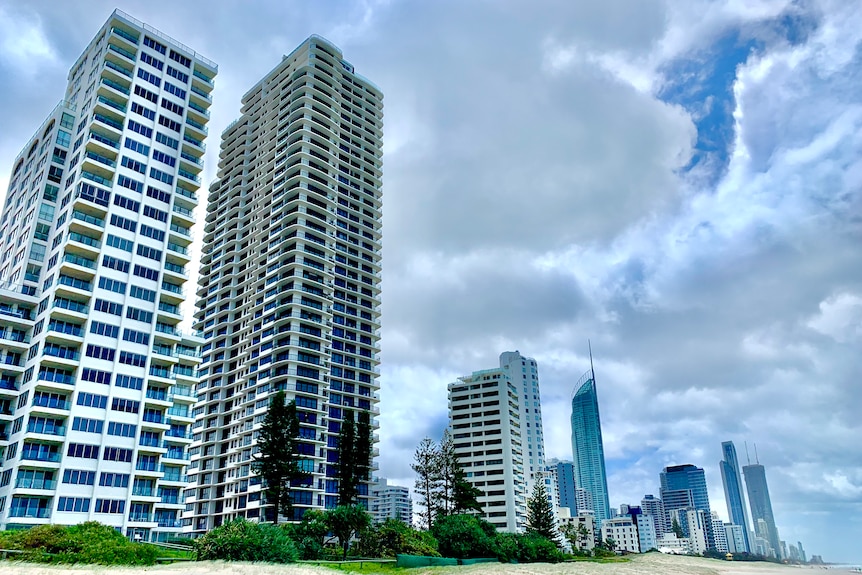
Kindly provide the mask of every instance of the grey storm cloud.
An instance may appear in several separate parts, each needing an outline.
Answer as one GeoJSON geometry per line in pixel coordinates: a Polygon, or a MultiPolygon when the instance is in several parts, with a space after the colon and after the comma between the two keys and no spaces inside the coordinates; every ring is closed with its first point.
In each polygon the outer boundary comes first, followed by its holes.
{"type": "MultiPolygon", "coordinates": [[[[706,467],[712,505],[726,518],[718,468],[721,440],[755,443],[767,473],[781,536],[831,560],[861,560],[853,542],[862,538],[862,484],[860,433],[862,360],[862,100],[857,82],[862,70],[862,8],[857,3],[826,0],[807,2],[656,1],[566,2],[390,2],[125,2],[119,7],[219,62],[205,180],[215,177],[220,130],[238,115],[241,95],[307,36],[316,32],[339,44],[347,58],[385,93],[383,332],[379,473],[411,486],[412,451],[425,434],[437,438],[447,423],[446,385],[459,376],[495,365],[500,352],[513,348],[539,360],[547,455],[570,459],[569,399],[575,381],[589,366],[587,339],[592,341],[609,470],[611,504],[633,503],[658,490],[658,472],[667,464],[692,463],[706,467]],[[735,72],[730,163],[717,181],[687,170],[701,115],[659,99],[675,61],[687,56],[721,59],[707,50],[734,29],[764,43],[735,72]],[[786,28],[796,22],[793,39],[786,28]]],[[[0,181],[7,183],[11,160],[63,93],[67,71],[115,5],[0,2],[0,103],[6,111],[0,138],[0,181]]]]}

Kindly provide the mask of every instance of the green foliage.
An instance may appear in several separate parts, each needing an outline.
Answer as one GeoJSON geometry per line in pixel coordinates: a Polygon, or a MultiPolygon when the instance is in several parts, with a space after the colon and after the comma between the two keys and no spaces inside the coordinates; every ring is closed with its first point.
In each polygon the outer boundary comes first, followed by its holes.
{"type": "Polygon", "coordinates": [[[565,556],[553,542],[536,534],[518,534],[502,533],[497,535],[498,551],[498,557],[500,561],[505,562],[533,563],[538,562],[555,563],[564,560],[565,556]]]}
{"type": "Polygon", "coordinates": [[[466,474],[458,461],[454,468],[452,492],[452,513],[457,514],[466,513],[470,511],[482,512],[482,508],[477,498],[483,494],[481,490],[475,487],[466,478],[466,474]]]}
{"type": "Polygon", "coordinates": [[[414,462],[410,466],[417,475],[415,483],[415,491],[420,499],[419,504],[425,509],[420,514],[421,526],[430,530],[434,522],[436,510],[440,507],[437,503],[437,492],[440,486],[439,459],[439,450],[432,439],[425,437],[420,443],[414,454],[414,462]]]}
{"type": "Polygon", "coordinates": [[[617,555],[613,551],[606,548],[600,544],[593,549],[593,556],[597,558],[615,557],[617,555]]]}
{"type": "Polygon", "coordinates": [[[491,524],[484,520],[471,515],[460,514],[443,517],[439,517],[432,527],[431,532],[438,542],[438,551],[442,556],[462,559],[466,558],[489,557],[497,557],[499,552],[496,540],[497,536],[496,530],[491,524]]]}
{"type": "Polygon", "coordinates": [[[198,560],[219,560],[258,561],[274,563],[288,563],[296,561],[298,553],[294,544],[285,530],[275,525],[253,523],[241,518],[223,524],[207,533],[202,537],[195,540],[198,560]]]}
{"type": "Polygon", "coordinates": [[[346,559],[352,536],[366,529],[371,524],[371,518],[367,511],[360,505],[340,505],[335,508],[326,511],[324,517],[324,521],[329,531],[338,539],[339,545],[342,549],[342,558],[346,559]]]}
{"type": "Polygon", "coordinates": [[[288,524],[282,527],[297,547],[300,559],[307,560],[320,559],[323,553],[325,537],[329,529],[326,524],[324,512],[312,509],[305,512],[300,522],[288,524]]]}
{"type": "Polygon", "coordinates": [[[548,498],[547,492],[543,478],[539,476],[534,483],[533,491],[527,502],[527,533],[534,534],[553,542],[555,546],[559,544],[555,528],[554,512],[548,498]]]}
{"type": "Polygon", "coordinates": [[[107,565],[152,565],[161,554],[158,548],[149,544],[133,543],[112,527],[95,522],[87,522],[75,526],[41,525],[25,530],[2,532],[0,539],[0,547],[21,550],[26,552],[21,558],[28,561],[63,563],[85,563],[107,565]]]}
{"type": "Polygon", "coordinates": [[[361,534],[358,550],[359,555],[365,557],[383,557],[392,558],[399,554],[427,556],[439,556],[437,549],[438,543],[429,532],[417,530],[396,519],[390,518],[381,525],[364,530],[361,534]]]}
{"type": "Polygon", "coordinates": [[[272,399],[258,438],[259,452],[256,456],[251,469],[262,477],[266,486],[265,494],[267,502],[273,505],[271,517],[276,524],[280,514],[291,518],[293,513],[292,498],[290,491],[291,482],[304,479],[309,475],[301,469],[297,452],[297,439],[299,435],[299,424],[295,400],[285,404],[286,397],[284,391],[278,391],[272,399]]]}
{"type": "Polygon", "coordinates": [[[354,411],[345,409],[338,440],[338,459],[337,470],[339,505],[348,506],[355,504],[358,498],[358,485],[363,481],[368,480],[371,467],[372,449],[372,431],[369,412],[365,411],[359,412],[358,423],[354,418],[354,411]]]}
{"type": "Polygon", "coordinates": [[[682,528],[676,517],[673,517],[672,524],[672,530],[678,539],[682,539],[686,537],[685,536],[682,528]]]}

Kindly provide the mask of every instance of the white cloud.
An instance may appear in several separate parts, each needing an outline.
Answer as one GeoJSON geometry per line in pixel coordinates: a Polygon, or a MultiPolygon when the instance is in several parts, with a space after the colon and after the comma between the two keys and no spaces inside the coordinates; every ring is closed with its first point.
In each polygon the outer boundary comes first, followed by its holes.
{"type": "Polygon", "coordinates": [[[33,13],[27,14],[15,13],[0,4],[0,60],[22,72],[28,75],[35,75],[42,63],[53,63],[57,60],[57,56],[50,42],[46,36],[39,16],[33,13]]]}

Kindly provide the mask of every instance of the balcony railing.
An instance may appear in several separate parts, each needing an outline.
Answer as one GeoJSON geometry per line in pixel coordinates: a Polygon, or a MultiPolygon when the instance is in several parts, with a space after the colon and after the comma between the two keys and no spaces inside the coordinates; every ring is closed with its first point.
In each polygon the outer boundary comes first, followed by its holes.
{"type": "Polygon", "coordinates": [[[90,139],[100,142],[112,148],[119,149],[119,142],[110,139],[99,134],[95,132],[89,132],[90,139]]]}
{"type": "Polygon", "coordinates": [[[82,170],[81,176],[85,178],[107,187],[112,187],[112,180],[108,178],[105,178],[96,174],[82,170]]]}
{"type": "Polygon", "coordinates": [[[18,508],[13,506],[10,511],[10,517],[17,518],[37,518],[41,519],[50,517],[50,509],[48,508],[35,509],[23,508],[18,508]]]}
{"type": "Polygon", "coordinates": [[[86,291],[92,291],[92,287],[91,283],[68,276],[64,275],[60,275],[58,278],[58,283],[64,285],[78,289],[86,291]]]}
{"type": "Polygon", "coordinates": [[[115,34],[125,39],[134,44],[138,45],[138,38],[127,32],[119,28],[112,27],[111,31],[115,34]]]}
{"type": "MultiPolygon", "coordinates": [[[[122,123],[116,121],[101,114],[94,114],[94,119],[118,130],[122,130],[122,123]]],[[[102,79],[102,82],[108,85],[113,84],[120,87],[117,89],[123,89],[123,87],[111,81],[106,79],[102,79]]]]}
{"type": "Polygon", "coordinates": [[[130,91],[129,89],[122,85],[107,78],[101,78],[101,83],[105,85],[126,95],[129,95],[130,91]]]}
{"type": "Polygon", "coordinates": [[[88,305],[77,302],[63,298],[55,298],[53,303],[53,307],[58,308],[65,309],[79,313],[88,314],[89,309],[88,305]]]}
{"type": "Polygon", "coordinates": [[[57,480],[31,477],[30,477],[21,477],[17,478],[16,477],[15,488],[33,489],[39,489],[52,490],[56,488],[57,480]]]}
{"type": "Polygon", "coordinates": [[[113,62],[106,60],[105,62],[105,66],[127,77],[132,78],[133,76],[132,71],[122,66],[118,65],[113,62]]]}
{"type": "Polygon", "coordinates": [[[101,245],[100,241],[85,235],[75,232],[69,232],[69,240],[84,244],[98,249],[101,245]]]}
{"type": "Polygon", "coordinates": [[[26,430],[31,433],[35,433],[47,435],[62,436],[66,436],[66,429],[64,426],[41,424],[28,423],[26,430]]]}
{"type": "Polygon", "coordinates": [[[74,211],[72,213],[72,218],[101,227],[104,227],[104,219],[89,215],[82,212],[74,211]]]}
{"type": "Polygon", "coordinates": [[[73,264],[92,269],[95,269],[96,265],[94,260],[80,256],[72,254],[64,254],[63,261],[73,264]]]}

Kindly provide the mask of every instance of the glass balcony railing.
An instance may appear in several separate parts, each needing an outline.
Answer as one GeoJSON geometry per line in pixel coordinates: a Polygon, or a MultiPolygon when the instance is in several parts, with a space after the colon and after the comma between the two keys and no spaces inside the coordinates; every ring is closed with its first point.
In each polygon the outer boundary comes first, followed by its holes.
{"type": "Polygon", "coordinates": [[[193,75],[194,77],[199,79],[209,85],[213,85],[213,80],[198,70],[194,70],[193,75]]]}
{"type": "Polygon", "coordinates": [[[22,459],[34,461],[53,462],[60,462],[60,452],[28,451],[25,450],[22,454],[22,459]]]}
{"type": "Polygon", "coordinates": [[[39,423],[28,423],[27,428],[27,432],[47,435],[60,436],[65,436],[66,432],[66,428],[63,426],[54,425],[39,423]]]}
{"type": "Polygon", "coordinates": [[[69,232],[69,240],[73,241],[93,247],[98,249],[101,245],[100,241],[85,235],[75,232],[69,232]]]}
{"type": "Polygon", "coordinates": [[[97,141],[115,149],[119,149],[119,142],[118,142],[94,132],[89,133],[90,139],[97,141]]]}
{"type": "Polygon", "coordinates": [[[121,29],[116,27],[112,27],[111,32],[125,39],[134,44],[138,45],[138,38],[135,36],[121,29]]]}
{"type": "Polygon", "coordinates": [[[58,308],[65,309],[79,313],[88,314],[89,309],[88,305],[64,298],[54,298],[53,307],[58,308]]]}
{"type": "Polygon", "coordinates": [[[202,141],[192,137],[188,135],[184,135],[183,140],[201,149],[206,149],[205,145],[202,141]]]}
{"type": "Polygon", "coordinates": [[[112,179],[103,177],[93,173],[81,170],[81,176],[85,178],[107,187],[112,187],[112,179]]]}
{"type": "Polygon", "coordinates": [[[94,260],[80,256],[72,254],[64,254],[63,261],[73,264],[92,269],[95,269],[96,265],[94,260]]]}
{"type": "Polygon", "coordinates": [[[101,83],[125,95],[129,95],[130,90],[124,86],[112,80],[103,77],[101,79],[101,83]]]}
{"type": "Polygon", "coordinates": [[[101,227],[104,227],[104,219],[100,218],[81,212],[77,211],[72,211],[72,218],[101,227]]]}
{"type": "Polygon", "coordinates": [[[123,113],[127,112],[126,111],[126,107],[122,104],[116,102],[110,99],[100,95],[97,100],[102,103],[123,113]]]}
{"type": "Polygon", "coordinates": [[[58,283],[62,285],[79,289],[86,291],[92,291],[92,283],[68,276],[64,275],[60,275],[58,278],[58,283]]]}
{"type": "Polygon", "coordinates": [[[86,157],[109,167],[114,168],[116,167],[116,162],[111,159],[96,153],[88,150],[85,155],[86,157]]]}
{"type": "Polygon", "coordinates": [[[176,190],[177,194],[195,201],[197,201],[197,197],[195,193],[187,190],[177,185],[176,190]]]}
{"type": "Polygon", "coordinates": [[[132,71],[111,61],[108,60],[104,62],[106,67],[119,73],[120,74],[130,78],[133,76],[132,71]]]}
{"type": "Polygon", "coordinates": [[[124,57],[134,62],[136,59],[136,54],[132,52],[120,47],[113,44],[109,43],[108,48],[112,51],[123,56],[124,57]]]}
{"type": "Polygon", "coordinates": [[[17,507],[13,506],[10,511],[10,517],[17,518],[37,518],[41,519],[50,517],[50,508],[40,508],[34,509],[17,507]]]}
{"type": "Polygon", "coordinates": [[[56,488],[57,480],[32,477],[20,477],[16,479],[15,486],[16,488],[52,490],[56,488]]]}
{"type": "MultiPolygon", "coordinates": [[[[100,122],[118,130],[122,130],[122,123],[114,120],[105,116],[101,114],[94,114],[94,119],[100,122]]],[[[107,82],[104,78],[102,82],[107,82]]]]}

